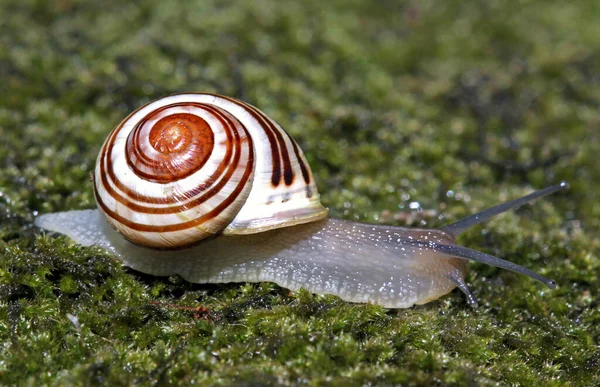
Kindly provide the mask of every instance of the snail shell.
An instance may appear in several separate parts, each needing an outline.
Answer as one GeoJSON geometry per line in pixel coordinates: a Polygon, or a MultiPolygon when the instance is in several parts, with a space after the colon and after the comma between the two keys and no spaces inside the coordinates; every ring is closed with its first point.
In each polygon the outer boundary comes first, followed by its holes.
{"type": "Polygon", "coordinates": [[[278,124],[252,105],[230,98],[209,94],[179,94],[149,103],[132,113],[115,128],[103,145],[97,160],[94,176],[94,190],[98,207],[106,216],[110,224],[132,242],[140,245],[159,248],[181,248],[219,234],[231,235],[248,234],[315,221],[327,217],[327,210],[320,203],[317,188],[309,166],[299,146],[278,124]]]}

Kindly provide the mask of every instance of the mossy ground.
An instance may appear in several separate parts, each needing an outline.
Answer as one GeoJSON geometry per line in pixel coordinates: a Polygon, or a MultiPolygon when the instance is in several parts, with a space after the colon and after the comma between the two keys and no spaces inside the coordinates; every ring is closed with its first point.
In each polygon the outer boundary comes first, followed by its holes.
{"type": "Polygon", "coordinates": [[[237,2],[225,1],[164,2],[3,0],[0,8],[0,384],[273,384],[346,385],[365,384],[464,385],[599,385],[600,351],[600,239],[600,3],[596,1],[367,1],[237,2]],[[561,287],[552,291],[525,277],[474,263],[467,279],[482,305],[472,310],[458,291],[422,307],[400,310],[346,303],[335,297],[289,292],[272,284],[193,285],[176,278],[153,278],[127,269],[101,250],[73,246],[67,239],[45,237],[31,224],[38,213],[94,207],[89,175],[104,136],[130,111],[149,100],[181,91],[214,91],[250,101],[280,122],[301,144],[317,177],[323,201],[333,216],[370,222],[438,226],[483,208],[566,178],[572,189],[496,219],[461,236],[460,243],[516,261],[557,280],[561,287]],[[212,315],[194,317],[196,306],[208,307],[212,315]],[[422,213],[408,207],[419,202],[422,213]]]}

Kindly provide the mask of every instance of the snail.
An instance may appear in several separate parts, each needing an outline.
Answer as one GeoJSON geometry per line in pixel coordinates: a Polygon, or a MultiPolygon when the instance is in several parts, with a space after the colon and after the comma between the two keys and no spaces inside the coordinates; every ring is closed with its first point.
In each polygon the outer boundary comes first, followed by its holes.
{"type": "Polygon", "coordinates": [[[357,223],[328,217],[328,210],[321,205],[315,180],[301,149],[280,125],[252,105],[229,97],[203,93],[187,93],[162,98],[139,108],[123,120],[107,138],[98,156],[92,179],[98,209],[60,212],[38,216],[35,221],[39,228],[66,235],[82,246],[95,245],[110,251],[127,266],[144,273],[160,276],[177,274],[191,282],[202,283],[249,282],[269,281],[291,290],[305,288],[314,293],[337,295],[346,301],[360,303],[373,302],[388,308],[404,308],[438,299],[458,286],[470,304],[477,302],[465,282],[468,261],[476,261],[521,273],[554,288],[555,282],[517,264],[455,244],[455,239],[463,231],[496,215],[567,187],[564,182],[491,208],[439,229],[419,229],[357,223]]]}

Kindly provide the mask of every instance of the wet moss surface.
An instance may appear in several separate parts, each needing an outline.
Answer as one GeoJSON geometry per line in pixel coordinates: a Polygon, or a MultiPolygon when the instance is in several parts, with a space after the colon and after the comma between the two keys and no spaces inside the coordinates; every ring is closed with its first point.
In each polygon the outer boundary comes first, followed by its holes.
{"type": "Polygon", "coordinates": [[[349,385],[368,384],[446,385],[600,385],[600,277],[600,166],[600,4],[596,1],[435,1],[387,2],[355,1],[252,2],[208,1],[180,2],[147,1],[123,5],[118,1],[3,1],[0,5],[0,371],[0,385],[79,384],[349,385]],[[473,263],[467,281],[481,302],[477,309],[470,308],[458,290],[425,306],[401,310],[346,303],[335,297],[288,291],[271,283],[212,285],[190,284],[176,277],[156,278],[128,270],[103,250],[77,247],[64,238],[44,236],[31,224],[38,213],[94,207],[89,175],[106,134],[133,109],[150,100],[181,91],[217,92],[249,101],[280,122],[304,149],[332,216],[374,223],[437,227],[494,204],[567,179],[572,189],[470,230],[459,239],[462,244],[518,262],[558,281],[559,287],[551,291],[524,276],[473,263]]]}

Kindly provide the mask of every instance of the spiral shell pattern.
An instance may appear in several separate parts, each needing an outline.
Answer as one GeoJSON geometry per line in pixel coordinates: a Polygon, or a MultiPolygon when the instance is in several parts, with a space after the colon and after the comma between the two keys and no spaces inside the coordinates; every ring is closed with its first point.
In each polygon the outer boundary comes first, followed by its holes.
{"type": "Polygon", "coordinates": [[[326,217],[327,211],[321,204],[314,179],[300,148],[280,126],[256,108],[244,102],[230,98],[211,94],[180,94],[151,102],[132,113],[114,129],[105,142],[98,157],[94,174],[94,190],[99,209],[105,214],[110,224],[133,243],[154,248],[182,248],[217,234],[246,234],[313,221],[326,217]]]}

